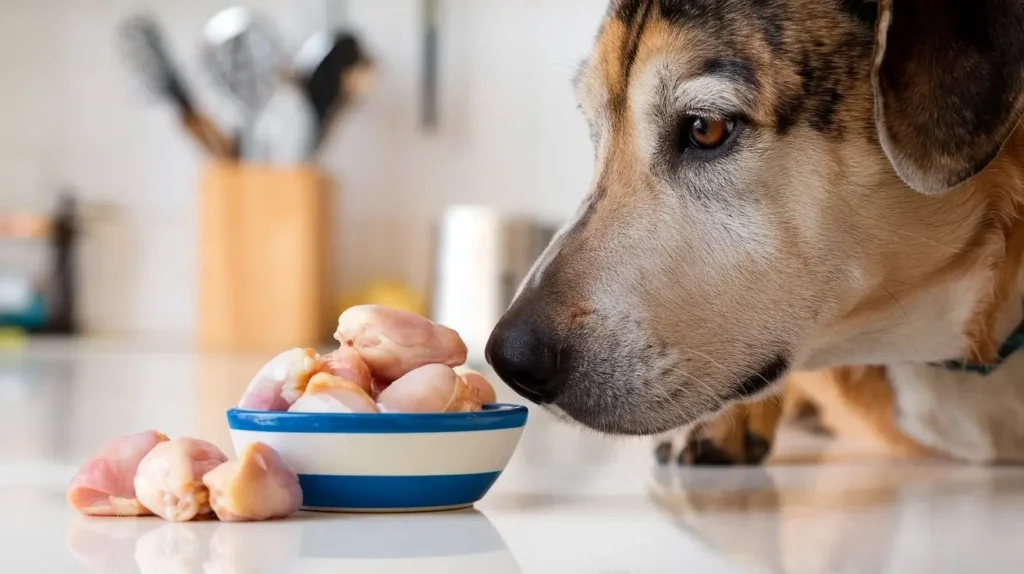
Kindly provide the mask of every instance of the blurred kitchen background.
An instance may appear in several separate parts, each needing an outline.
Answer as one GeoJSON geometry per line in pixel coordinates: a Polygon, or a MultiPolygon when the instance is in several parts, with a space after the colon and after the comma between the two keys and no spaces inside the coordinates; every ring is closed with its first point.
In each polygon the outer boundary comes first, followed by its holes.
{"type": "MultiPolygon", "coordinates": [[[[438,230],[449,206],[487,207],[480,217],[521,218],[550,226],[567,219],[587,189],[593,154],[569,84],[576,65],[586,53],[607,2],[603,0],[386,0],[264,0],[247,2],[251,24],[221,11],[236,4],[206,1],[145,2],[136,0],[1,0],[0,83],[5,104],[0,110],[0,315],[4,324],[41,329],[39,312],[72,301],[73,322],[83,335],[187,345],[201,338],[203,289],[220,289],[216,270],[204,275],[203,253],[246,267],[256,255],[231,242],[254,233],[247,225],[266,225],[266,244],[304,245],[295,227],[312,226],[317,210],[327,210],[326,234],[314,242],[322,250],[327,304],[336,308],[385,282],[431,308],[438,283],[438,230]],[[332,43],[337,32],[349,32],[373,66],[372,82],[341,109],[314,158],[303,149],[305,101],[288,76],[305,74],[325,55],[315,36],[332,43]],[[144,31],[124,29],[139,15],[152,19],[196,113],[215,124],[227,139],[255,122],[263,149],[243,152],[244,174],[225,174],[218,152],[185,126],[188,119],[169,95],[155,90],[163,70],[144,31]],[[64,196],[72,228],[73,271],[59,266],[49,219],[58,215],[64,196]],[[304,166],[325,178],[325,197],[312,197],[316,179],[304,166]],[[217,201],[230,201],[231,213],[208,213],[226,207],[217,201]],[[259,105],[246,106],[232,91],[259,105]],[[301,206],[290,205],[288,186],[301,206]]],[[[249,277],[243,290],[284,295],[274,283],[305,281],[283,267],[280,276],[249,277]]],[[[469,282],[477,281],[476,261],[464,260],[458,273],[469,282]]],[[[275,261],[316,255],[276,253],[275,261]]]]}
{"type": "MultiPolygon", "coordinates": [[[[589,185],[594,154],[570,84],[578,64],[588,52],[608,0],[257,0],[241,4],[203,0],[0,0],[0,264],[0,432],[37,428],[34,439],[12,452],[0,448],[0,460],[80,460],[106,438],[139,427],[225,440],[223,414],[265,359],[286,347],[329,345],[334,322],[342,307],[368,301],[415,309],[459,330],[470,344],[470,365],[480,369],[485,339],[522,277],[558,225],[570,218],[589,185]],[[113,393],[124,402],[117,419],[96,416],[105,407],[90,398],[113,393]]],[[[607,440],[556,423],[536,409],[520,455],[559,464],[610,459],[607,440]]],[[[651,461],[646,441],[621,463],[651,461]]],[[[521,400],[505,387],[499,387],[499,400],[521,400]]]]}

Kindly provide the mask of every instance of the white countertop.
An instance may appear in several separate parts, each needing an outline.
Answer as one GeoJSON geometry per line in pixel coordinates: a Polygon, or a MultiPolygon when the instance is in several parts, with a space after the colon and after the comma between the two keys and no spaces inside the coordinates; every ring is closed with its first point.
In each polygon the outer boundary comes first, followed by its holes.
{"type": "Polygon", "coordinates": [[[1024,514],[1024,469],[889,462],[845,455],[814,462],[828,453],[815,443],[800,443],[803,454],[765,468],[699,469],[652,469],[648,442],[606,439],[558,425],[535,409],[518,454],[492,492],[472,511],[410,515],[339,515],[304,513],[285,521],[250,524],[191,523],[171,524],[155,519],[83,519],[65,505],[62,489],[78,465],[108,438],[147,428],[208,439],[230,451],[223,412],[236,398],[263,357],[217,356],[127,348],[122,345],[53,343],[0,354],[0,573],[225,573],[356,572],[475,573],[538,572],[595,574],[665,572],[921,573],[1022,571],[1024,551],[1019,535],[1024,514]]]}

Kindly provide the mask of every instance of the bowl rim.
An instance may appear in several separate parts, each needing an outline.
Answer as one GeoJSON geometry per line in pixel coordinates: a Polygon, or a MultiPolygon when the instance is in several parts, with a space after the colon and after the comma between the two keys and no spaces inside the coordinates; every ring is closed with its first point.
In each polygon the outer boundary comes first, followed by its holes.
{"type": "Polygon", "coordinates": [[[281,433],[379,434],[437,433],[483,431],[523,428],[526,424],[529,409],[523,405],[504,403],[485,404],[482,411],[463,413],[311,413],[268,411],[258,411],[235,408],[229,409],[226,413],[230,430],[281,433]]]}

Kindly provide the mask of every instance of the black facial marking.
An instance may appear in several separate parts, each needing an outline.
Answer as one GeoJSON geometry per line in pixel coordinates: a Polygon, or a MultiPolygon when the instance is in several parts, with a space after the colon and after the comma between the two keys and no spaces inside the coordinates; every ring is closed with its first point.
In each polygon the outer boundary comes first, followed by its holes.
{"type": "MultiPolygon", "coordinates": [[[[771,55],[783,66],[796,72],[800,85],[781,90],[774,116],[776,132],[783,136],[797,125],[805,125],[832,138],[842,138],[844,132],[840,114],[851,90],[863,87],[867,82],[873,46],[873,27],[864,23],[873,20],[876,3],[869,0],[835,0],[831,19],[807,16],[802,18],[793,13],[793,6],[784,0],[656,0],[658,16],[675,26],[698,30],[704,40],[712,45],[718,54],[704,63],[703,73],[719,73],[755,86],[758,70],[753,64],[764,57],[744,52],[751,43],[738,39],[760,36],[771,55]]],[[[633,14],[637,11],[631,7],[628,13],[633,14]]]]}
{"type": "Polygon", "coordinates": [[[866,24],[874,25],[878,17],[878,0],[841,0],[841,6],[843,11],[853,16],[860,21],[866,24]]]}
{"type": "Polygon", "coordinates": [[[812,90],[815,74],[815,70],[811,64],[810,55],[805,52],[801,57],[797,70],[799,76],[801,80],[801,87],[799,91],[789,94],[783,98],[776,112],[776,132],[780,135],[785,135],[790,129],[796,125],[805,106],[807,96],[812,90]]]}
{"type": "Polygon", "coordinates": [[[709,31],[715,31],[722,23],[720,19],[716,20],[714,16],[720,16],[713,2],[705,0],[658,0],[659,13],[662,18],[676,25],[691,25],[697,22],[703,22],[709,31]]]}
{"type": "Polygon", "coordinates": [[[651,12],[651,7],[653,0],[639,2],[639,7],[627,11],[631,18],[623,20],[627,25],[631,25],[630,36],[624,47],[623,53],[621,57],[622,67],[622,74],[621,79],[623,84],[614,91],[610,100],[611,107],[615,110],[621,111],[625,108],[627,89],[630,79],[631,71],[636,58],[643,32],[651,12]]]}
{"type": "Polygon", "coordinates": [[[644,5],[648,3],[647,0],[618,0],[612,4],[613,13],[614,17],[627,23],[632,21],[644,5]]]}
{"type": "Polygon", "coordinates": [[[751,66],[746,62],[740,59],[732,58],[711,58],[706,61],[701,70],[702,74],[719,76],[737,83],[744,84],[755,90],[757,89],[757,81],[756,76],[751,66]]]}
{"type": "Polygon", "coordinates": [[[868,81],[867,73],[873,48],[870,31],[846,29],[831,42],[816,41],[806,45],[789,58],[800,80],[799,89],[792,90],[781,97],[775,113],[776,131],[779,135],[784,135],[795,126],[802,123],[832,138],[842,138],[845,128],[837,118],[849,93],[868,81]]]}
{"type": "Polygon", "coordinates": [[[733,390],[736,399],[744,399],[749,398],[763,391],[776,382],[787,372],[790,366],[791,362],[789,358],[783,355],[779,355],[758,369],[756,373],[748,377],[741,382],[738,388],[733,390]]]}
{"type": "Polygon", "coordinates": [[[780,135],[785,135],[792,127],[796,125],[801,110],[803,106],[803,99],[798,93],[784,98],[776,111],[776,132],[780,135]]]}
{"type": "Polygon", "coordinates": [[[658,0],[658,6],[661,17],[673,24],[687,26],[698,26],[712,37],[731,38],[737,31],[737,25],[742,22],[755,24],[760,31],[764,41],[774,53],[784,49],[786,29],[791,16],[790,11],[783,0],[658,0]]]}
{"type": "Polygon", "coordinates": [[[836,128],[835,135],[841,138],[842,132],[839,126],[835,126],[835,115],[844,97],[843,93],[834,88],[829,91],[827,96],[822,98],[810,123],[813,128],[820,132],[828,132],[836,128]]]}
{"type": "Polygon", "coordinates": [[[774,52],[778,52],[782,50],[784,46],[784,34],[786,21],[787,11],[783,10],[778,2],[766,2],[764,7],[768,13],[763,15],[761,19],[761,27],[765,42],[774,52]]]}

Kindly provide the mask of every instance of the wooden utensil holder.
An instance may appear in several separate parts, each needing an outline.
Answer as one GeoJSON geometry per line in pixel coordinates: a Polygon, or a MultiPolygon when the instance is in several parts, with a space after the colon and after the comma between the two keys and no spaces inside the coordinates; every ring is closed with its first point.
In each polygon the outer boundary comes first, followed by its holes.
{"type": "Polygon", "coordinates": [[[199,324],[200,346],[208,350],[253,351],[274,351],[299,346],[316,346],[328,337],[327,311],[330,252],[331,185],[329,179],[312,166],[280,167],[223,162],[209,165],[203,172],[199,203],[199,259],[200,263],[199,324]]]}

